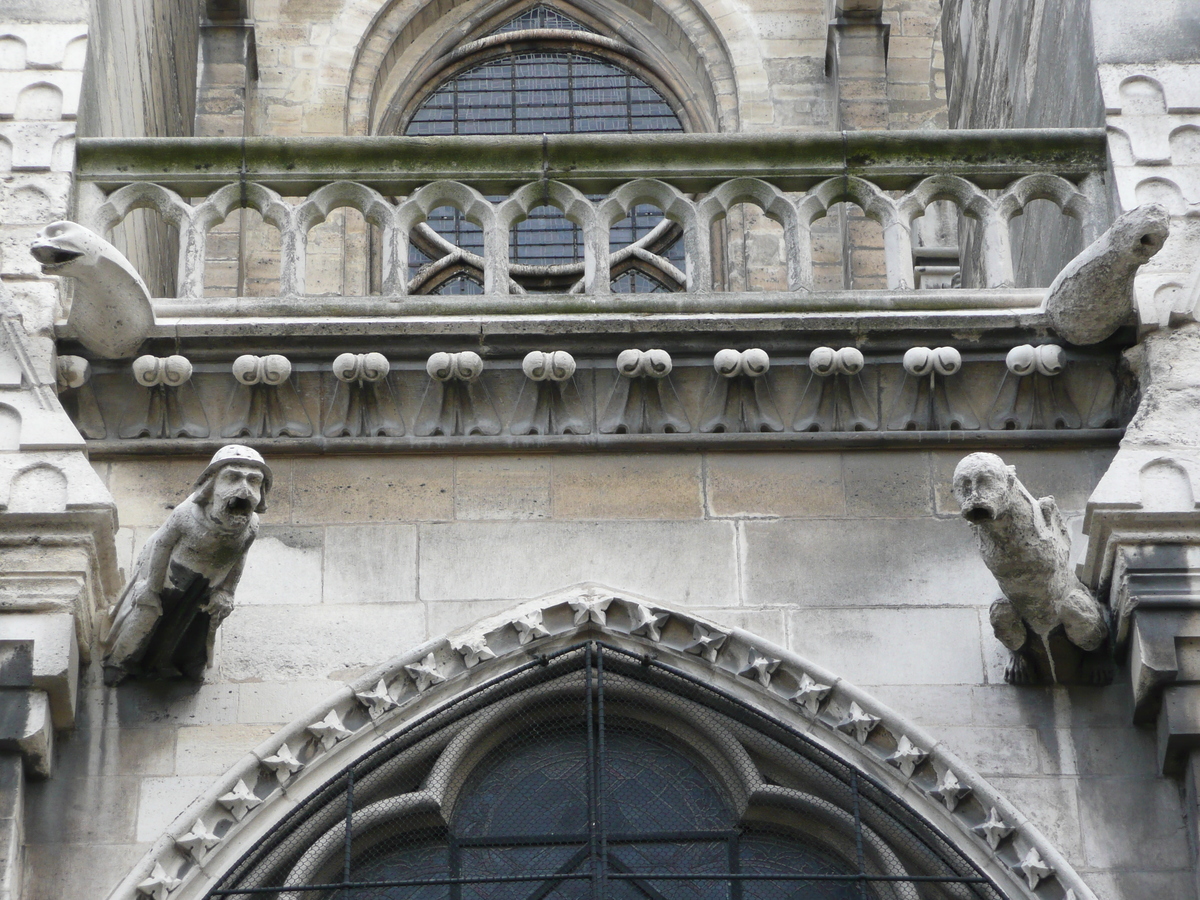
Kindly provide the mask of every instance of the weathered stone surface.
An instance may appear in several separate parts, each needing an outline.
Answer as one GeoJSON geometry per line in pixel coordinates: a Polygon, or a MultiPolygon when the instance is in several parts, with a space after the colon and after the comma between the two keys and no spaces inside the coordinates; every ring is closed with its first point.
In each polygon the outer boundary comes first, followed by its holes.
{"type": "Polygon", "coordinates": [[[551,461],[546,457],[457,457],[455,461],[455,518],[462,520],[499,519],[547,519],[551,513],[551,461]]]}
{"type": "Polygon", "coordinates": [[[660,454],[633,456],[615,455],[563,455],[553,461],[553,510],[555,519],[669,519],[696,518],[702,516],[700,456],[691,454],[660,454]]]}
{"type": "Polygon", "coordinates": [[[325,531],[324,581],[322,598],[324,603],[365,603],[410,602],[416,599],[417,528],[410,525],[349,525],[345,526],[328,526],[325,531]]]}
{"type": "Polygon", "coordinates": [[[453,460],[444,458],[348,457],[321,460],[297,459],[294,466],[293,520],[298,522],[343,524],[377,521],[449,521],[454,517],[453,460]]]}
{"type": "Polygon", "coordinates": [[[1072,779],[1041,777],[1033,773],[1022,773],[1014,776],[993,776],[989,780],[1019,808],[1029,816],[1032,821],[1062,853],[1072,860],[1084,860],[1080,805],[1077,795],[1077,782],[1072,779]]]}
{"type": "Polygon", "coordinates": [[[1178,787],[1169,781],[1155,778],[1090,778],[1080,781],[1078,791],[1083,842],[1088,863],[1099,868],[1129,868],[1143,870],[1176,869],[1189,852],[1178,787]],[[1111,829],[1107,823],[1117,820],[1126,824],[1120,829],[1111,829]]]}
{"type": "Polygon", "coordinates": [[[834,452],[812,452],[799,455],[760,453],[710,453],[705,456],[705,485],[708,515],[718,517],[840,517],[846,514],[846,501],[843,487],[841,454],[834,452]]]}
{"type": "Polygon", "coordinates": [[[246,565],[238,586],[238,603],[243,605],[320,603],[323,594],[324,528],[300,528],[289,526],[261,526],[252,554],[247,555],[246,565]]]}
{"type": "Polygon", "coordinates": [[[970,536],[953,522],[914,518],[902,519],[783,520],[775,522],[747,522],[742,526],[745,540],[744,565],[747,604],[784,603],[803,606],[916,605],[965,605],[990,603],[998,593],[995,582],[971,545],[970,536]],[[854,534],[854,541],[846,541],[847,534],[854,534]]]}
{"type": "Polygon", "coordinates": [[[852,517],[877,517],[896,518],[925,515],[931,511],[930,457],[924,453],[891,452],[887,453],[863,452],[844,454],[843,475],[846,487],[847,514],[852,517]]]}
{"type": "Polygon", "coordinates": [[[76,777],[122,775],[169,775],[175,771],[176,729],[172,726],[148,727],[104,727],[66,733],[59,736],[57,742],[57,776],[76,777]]]}
{"type": "Polygon", "coordinates": [[[26,838],[31,843],[112,843],[133,842],[139,779],[131,776],[102,778],[52,778],[44,782],[26,784],[27,798],[26,838]]]}
{"type": "Polygon", "coordinates": [[[966,726],[943,725],[936,728],[936,733],[956,755],[985,776],[1001,775],[1013,772],[1037,772],[1039,763],[1037,734],[1032,729],[985,727],[981,724],[966,726]]]}
{"type": "Polygon", "coordinates": [[[425,632],[424,610],[416,604],[330,604],[315,606],[259,606],[240,609],[237,616],[228,620],[223,634],[219,662],[222,677],[231,681],[261,680],[274,681],[319,677],[350,668],[369,666],[420,642],[425,632]]]}
{"type": "Polygon", "coordinates": [[[176,775],[169,777],[148,777],[140,780],[138,788],[136,830],[135,837],[138,842],[151,842],[158,838],[184,807],[211,785],[212,777],[207,775],[176,775]]]}
{"type": "Polygon", "coordinates": [[[973,684],[982,681],[979,619],[975,609],[815,609],[799,608],[788,614],[792,645],[796,651],[842,674],[854,683],[875,684],[973,684]]]}
{"type": "Polygon", "coordinates": [[[38,876],[28,878],[23,896],[27,900],[60,900],[64,897],[83,897],[97,893],[106,893],[119,882],[145,851],[148,845],[129,842],[71,843],[63,842],[26,844],[26,862],[29,872],[38,876]]]}
{"type": "Polygon", "coordinates": [[[732,604],[737,592],[733,526],[728,523],[709,522],[613,523],[469,523],[422,526],[420,541],[421,597],[428,601],[532,597],[577,582],[604,580],[632,591],[669,597],[676,603],[718,605],[732,604]],[[464,570],[459,561],[471,559],[472,565],[464,570]]]}
{"type": "Polygon", "coordinates": [[[238,725],[179,727],[172,760],[175,774],[182,776],[216,776],[224,773],[253,747],[269,737],[273,730],[269,725],[238,725]]]}
{"type": "MultiPolygon", "coordinates": [[[[302,679],[290,679],[282,682],[250,682],[240,685],[236,715],[237,722],[244,725],[272,726],[272,732],[287,723],[292,721],[337,691],[340,683],[329,679],[314,680],[302,679]]],[[[246,743],[243,747],[247,752],[257,744],[246,743]]]]}

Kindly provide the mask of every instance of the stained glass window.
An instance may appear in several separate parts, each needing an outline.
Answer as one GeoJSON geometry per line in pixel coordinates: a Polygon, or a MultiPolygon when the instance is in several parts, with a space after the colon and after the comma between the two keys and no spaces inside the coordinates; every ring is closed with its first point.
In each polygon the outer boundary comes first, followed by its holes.
{"type": "MultiPolygon", "coordinates": [[[[627,67],[581,50],[547,49],[512,53],[483,62],[446,80],[425,98],[408,123],[404,133],[414,136],[591,133],[679,132],[683,126],[662,94],[627,67]]],[[[541,207],[516,227],[509,248],[513,279],[527,290],[568,291],[582,276],[582,242],[580,230],[553,207],[541,207]]],[[[448,206],[433,211],[427,221],[437,238],[419,231],[412,243],[409,262],[412,274],[459,248],[478,257],[482,252],[482,231],[448,206]]],[[[685,267],[682,245],[676,226],[654,230],[663,220],[660,209],[642,205],[612,230],[612,253],[637,242],[678,270],[685,267]]],[[[495,33],[543,29],[590,30],[554,9],[538,5],[500,27],[495,33]]],[[[645,268],[633,267],[629,274],[614,273],[614,289],[620,292],[653,292],[671,290],[670,281],[645,268]]],[[[481,289],[478,273],[460,272],[429,287],[433,293],[478,293],[481,289]]]]}
{"type": "MultiPolygon", "coordinates": [[[[410,881],[458,877],[476,882],[462,888],[461,900],[582,900],[591,894],[588,880],[552,877],[536,882],[489,880],[521,877],[533,871],[577,876],[589,872],[589,761],[596,754],[583,721],[567,721],[512,739],[496,749],[475,768],[462,790],[446,838],[414,842],[353,871],[355,881],[410,881]]],[[[729,900],[728,880],[663,880],[663,873],[687,875],[739,872],[756,875],[847,875],[847,867],[782,832],[740,827],[729,803],[701,764],[632,723],[617,719],[606,726],[603,770],[599,776],[599,813],[604,829],[606,869],[624,876],[648,875],[645,881],[629,877],[609,880],[606,900],[625,898],[632,900],[729,900]]],[[[737,885],[744,900],[870,900],[874,895],[851,882],[747,880],[737,885]]],[[[347,892],[345,900],[444,900],[447,887],[362,888],[347,892]]]]}

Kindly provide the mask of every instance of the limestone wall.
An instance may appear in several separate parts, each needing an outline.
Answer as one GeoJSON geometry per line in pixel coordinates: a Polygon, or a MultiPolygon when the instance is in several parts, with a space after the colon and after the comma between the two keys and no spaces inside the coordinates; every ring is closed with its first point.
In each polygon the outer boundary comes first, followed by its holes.
{"type": "MultiPolygon", "coordinates": [[[[195,119],[198,24],[201,4],[194,0],[97,0],[91,5],[90,44],[80,103],[79,133],[86,136],[111,137],[151,136],[156,137],[191,136],[195,119]]],[[[139,210],[113,232],[112,241],[134,263],[154,295],[166,295],[174,289],[175,259],[173,233],[157,215],[139,210]]]]}
{"type": "MultiPolygon", "coordinates": [[[[942,23],[950,98],[950,123],[953,128],[1100,127],[1104,124],[1104,105],[1096,72],[1089,0],[1064,0],[1052,3],[1041,0],[1015,0],[997,4],[986,0],[964,0],[944,5],[942,23]]],[[[1018,286],[1047,286],[1066,262],[1083,249],[1079,225],[1060,216],[1056,210],[1035,207],[1013,222],[1014,265],[1018,286]]],[[[974,284],[977,274],[968,262],[964,267],[964,285],[974,284]]],[[[973,260],[975,254],[964,251],[963,261],[973,260]]]]}
{"type": "MultiPolygon", "coordinates": [[[[1002,682],[1004,652],[992,636],[986,611],[997,590],[947,489],[959,451],[940,451],[617,455],[271,458],[276,484],[231,617],[222,628],[216,667],[203,687],[130,682],[115,690],[99,686],[95,670],[88,675],[76,731],[62,738],[54,779],[29,787],[29,900],[88,900],[105,895],[184,807],[261,740],[380,661],[522,601],[585,580],[602,582],[757,633],[839,673],[930,730],[1026,812],[1105,900],[1191,896],[1179,792],[1156,774],[1153,734],[1130,727],[1127,684],[1098,689],[1014,688],[1002,682]]],[[[113,459],[94,463],[120,504],[123,565],[187,491],[202,460],[113,459]]],[[[1112,453],[1105,450],[1005,453],[1035,495],[1053,492],[1077,532],[1079,511],[1112,453]]]]}

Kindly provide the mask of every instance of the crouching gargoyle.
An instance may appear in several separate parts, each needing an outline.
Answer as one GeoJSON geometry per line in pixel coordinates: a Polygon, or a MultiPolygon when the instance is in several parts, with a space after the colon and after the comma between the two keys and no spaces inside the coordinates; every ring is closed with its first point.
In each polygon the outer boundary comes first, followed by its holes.
{"type": "Polygon", "coordinates": [[[1054,497],[1035,499],[1016,477],[1015,470],[994,454],[978,452],[961,459],[953,476],[953,493],[974,533],[980,553],[1005,595],[993,603],[989,614],[996,637],[1013,654],[1004,676],[1012,684],[1055,683],[1108,684],[1113,672],[1106,612],[1076,575],[1070,563],[1070,539],[1054,497]]]}
{"type": "Polygon", "coordinates": [[[220,448],[198,479],[190,496],[177,506],[140,552],[133,574],[113,609],[103,662],[105,682],[112,686],[132,676],[202,680],[205,668],[211,664],[216,629],[233,609],[233,596],[243,570],[246,554],[258,531],[258,513],[264,512],[272,478],[271,470],[255,450],[238,444],[220,448]]]}

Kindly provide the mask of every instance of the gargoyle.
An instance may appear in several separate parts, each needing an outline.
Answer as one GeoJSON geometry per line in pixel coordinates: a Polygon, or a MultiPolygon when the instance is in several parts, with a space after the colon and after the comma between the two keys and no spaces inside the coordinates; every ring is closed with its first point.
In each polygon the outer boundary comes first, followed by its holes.
{"type": "Polygon", "coordinates": [[[1070,539],[1054,497],[1034,498],[1000,457],[990,453],[972,453],[959,462],[953,477],[953,492],[973,530],[980,553],[999,584],[1004,596],[992,604],[990,615],[996,637],[1013,654],[1004,676],[1009,683],[1024,684],[1046,681],[1056,683],[1108,683],[1113,675],[1108,642],[1109,630],[1105,611],[1076,575],[1070,563],[1070,539]]]}
{"type": "Polygon", "coordinates": [[[1066,265],[1048,289],[1044,309],[1054,330],[1070,342],[1082,345],[1096,343],[1110,336],[1129,318],[1133,308],[1134,279],[1139,268],[1162,249],[1169,233],[1170,219],[1167,209],[1158,203],[1133,208],[1118,218],[1109,229],[1066,265]]]}
{"type": "Polygon", "coordinates": [[[202,680],[204,670],[211,662],[216,629],[232,610],[234,592],[242,574],[246,553],[258,533],[258,513],[264,512],[272,478],[271,470],[255,450],[241,445],[228,445],[217,452],[197,481],[191,495],[177,507],[140,552],[133,574],[113,609],[103,665],[106,684],[114,685],[131,676],[202,680]]]}
{"type": "Polygon", "coordinates": [[[130,262],[110,243],[88,229],[70,221],[57,221],[43,228],[32,245],[30,252],[41,265],[44,274],[74,277],[75,289],[68,322],[81,342],[89,349],[105,358],[123,358],[133,355],[152,329],[155,321],[147,287],[130,262]]]}

